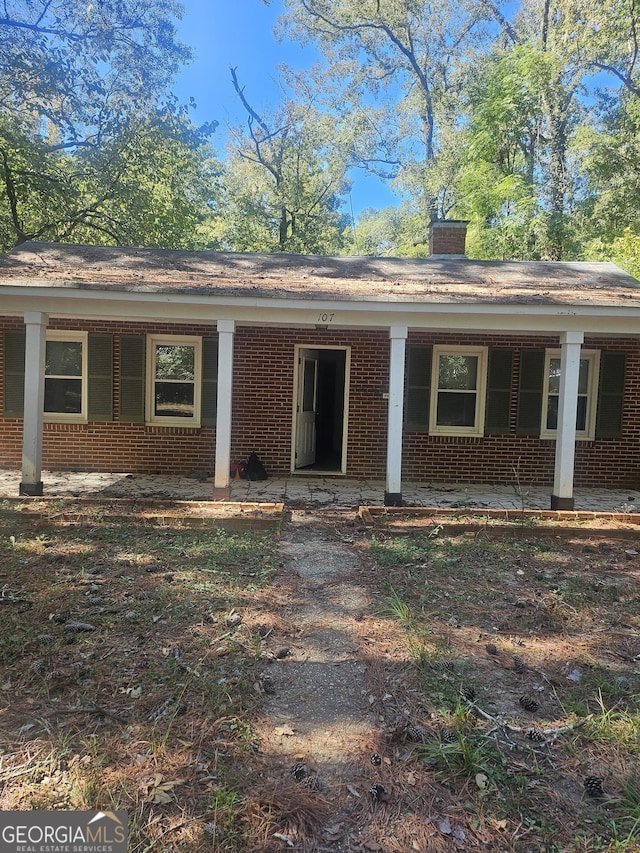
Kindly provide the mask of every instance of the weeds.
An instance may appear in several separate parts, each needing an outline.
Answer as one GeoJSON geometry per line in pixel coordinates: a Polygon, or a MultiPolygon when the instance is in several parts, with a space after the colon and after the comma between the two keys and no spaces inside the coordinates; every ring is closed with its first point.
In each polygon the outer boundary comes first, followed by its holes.
{"type": "Polygon", "coordinates": [[[634,851],[640,849],[640,783],[635,769],[640,759],[640,715],[637,666],[640,644],[628,632],[638,619],[637,596],[633,593],[639,574],[636,564],[629,565],[624,542],[601,548],[541,539],[530,541],[464,536],[427,541],[378,540],[373,550],[386,569],[382,592],[386,599],[386,613],[404,632],[406,650],[428,718],[422,713],[415,728],[409,728],[416,760],[427,765],[457,798],[485,820],[511,824],[514,844],[500,849],[543,849],[551,851],[634,851]],[[605,779],[605,797],[600,801],[585,794],[583,780],[592,774],[605,779]],[[535,711],[526,711],[519,698],[528,693],[535,697],[535,711]],[[418,617],[426,604],[429,635],[418,617]],[[628,623],[621,629],[621,606],[628,623]],[[524,662],[515,668],[514,655],[524,662]],[[514,842],[520,834],[524,848],[514,842]]]}
{"type": "Polygon", "coordinates": [[[164,851],[172,845],[188,850],[246,851],[243,816],[245,805],[241,794],[257,742],[248,717],[256,703],[255,672],[263,652],[244,622],[255,605],[250,598],[268,585],[274,569],[277,540],[270,534],[238,534],[217,530],[158,527],[114,522],[93,509],[90,523],[68,524],[56,518],[34,520],[15,513],[0,520],[5,570],[10,570],[12,601],[4,604],[0,652],[3,662],[3,746],[0,805],[6,809],[125,809],[130,817],[131,852],[164,851]],[[228,613],[238,613],[237,625],[226,625],[228,613]],[[181,812],[194,815],[187,821],[178,818],[181,812]],[[71,627],[86,623],[86,631],[71,627]]]}

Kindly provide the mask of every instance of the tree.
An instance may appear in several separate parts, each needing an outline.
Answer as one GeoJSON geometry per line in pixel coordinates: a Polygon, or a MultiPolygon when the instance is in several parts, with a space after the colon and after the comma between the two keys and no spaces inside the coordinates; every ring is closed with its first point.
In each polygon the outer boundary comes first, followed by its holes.
{"type": "Polygon", "coordinates": [[[518,4],[501,0],[447,3],[439,0],[288,0],[283,28],[303,41],[313,41],[323,51],[336,94],[334,110],[342,103],[353,114],[353,159],[393,179],[421,210],[425,220],[451,215],[472,220],[470,245],[482,256],[562,258],[580,253],[580,234],[573,225],[586,187],[574,155],[578,129],[594,120],[593,96],[595,75],[631,98],[640,93],[638,70],[640,10],[632,0],[523,0],[518,4]]]}
{"type": "Polygon", "coordinates": [[[337,253],[342,245],[346,219],[339,209],[347,187],[345,163],[337,148],[331,144],[335,138],[332,117],[319,113],[310,102],[287,96],[281,106],[270,114],[258,114],[249,102],[233,68],[232,79],[235,90],[247,113],[246,128],[233,128],[223,180],[225,191],[224,217],[218,221],[218,234],[224,245],[238,251],[281,251],[328,254],[337,253]]]}
{"type": "Polygon", "coordinates": [[[127,146],[133,141],[133,152],[144,134],[149,145],[151,128],[156,127],[156,143],[160,124],[164,122],[166,144],[170,138],[169,124],[188,126],[187,119],[167,90],[178,65],[188,60],[190,52],[176,41],[174,19],[181,14],[181,7],[172,0],[102,0],[92,4],[77,0],[14,0],[0,11],[0,208],[4,215],[0,231],[2,249],[38,237],[63,240],[117,238],[122,233],[123,213],[116,219],[120,224],[114,228],[114,201],[124,193],[127,146]]]}
{"type": "Polygon", "coordinates": [[[397,180],[402,188],[411,192],[414,200],[424,211],[426,229],[429,219],[445,215],[445,205],[436,168],[443,129],[456,120],[459,65],[464,63],[464,51],[485,36],[482,25],[488,14],[481,6],[469,0],[390,0],[287,0],[284,28],[302,41],[315,41],[324,54],[333,91],[333,109],[348,115],[354,129],[360,131],[360,138],[354,138],[351,148],[353,163],[397,180]]]}

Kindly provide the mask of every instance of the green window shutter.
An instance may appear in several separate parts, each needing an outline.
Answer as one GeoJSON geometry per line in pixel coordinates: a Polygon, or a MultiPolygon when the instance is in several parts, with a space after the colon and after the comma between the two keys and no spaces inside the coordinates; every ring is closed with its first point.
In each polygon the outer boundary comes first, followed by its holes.
{"type": "Polygon", "coordinates": [[[622,425],[626,360],[626,354],[622,352],[601,352],[597,413],[596,420],[596,438],[613,438],[622,436],[622,425]]]}
{"type": "Polygon", "coordinates": [[[405,400],[405,418],[404,427],[405,431],[420,432],[428,432],[432,357],[432,346],[411,345],[407,349],[407,366],[405,400]]]}
{"type": "Polygon", "coordinates": [[[7,330],[4,334],[4,418],[22,418],[24,406],[24,381],[25,365],[26,333],[22,331],[11,331],[7,330]]]}
{"type": "Polygon", "coordinates": [[[108,334],[100,334],[88,333],[88,421],[113,421],[113,336],[108,334]]]}
{"type": "Polygon", "coordinates": [[[516,433],[522,435],[539,435],[541,427],[542,405],[542,400],[544,377],[545,351],[541,349],[520,351],[520,367],[518,397],[517,424],[516,433]]]}
{"type": "Polygon", "coordinates": [[[120,339],[120,395],[119,420],[123,422],[143,423],[145,419],[145,353],[146,341],[144,336],[133,336],[123,335],[120,339]]]}
{"type": "Polygon", "coordinates": [[[218,362],[218,342],[216,338],[203,338],[202,343],[202,363],[201,426],[210,426],[216,424],[217,402],[218,362]]]}
{"type": "Polygon", "coordinates": [[[504,435],[509,433],[510,427],[513,357],[512,349],[490,348],[488,356],[487,389],[487,394],[485,414],[485,433],[489,435],[504,435]]]}

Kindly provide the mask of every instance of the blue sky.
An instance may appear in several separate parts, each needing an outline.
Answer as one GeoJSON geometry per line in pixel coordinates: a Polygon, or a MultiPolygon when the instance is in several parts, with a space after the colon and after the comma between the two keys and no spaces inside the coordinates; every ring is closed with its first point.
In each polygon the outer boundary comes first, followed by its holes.
{"type": "MultiPolygon", "coordinates": [[[[194,60],[177,77],[175,93],[182,102],[194,97],[198,108],[191,114],[196,123],[216,120],[221,124],[211,140],[221,150],[225,140],[227,126],[245,122],[246,117],[232,87],[229,66],[236,66],[239,81],[245,88],[247,99],[259,111],[278,102],[277,65],[285,63],[299,70],[307,69],[319,58],[311,47],[302,47],[289,41],[279,43],[272,32],[282,8],[280,0],[272,0],[269,7],[259,0],[237,0],[233,2],[210,0],[182,0],[186,12],[179,26],[179,38],[193,50],[194,60]]],[[[395,198],[377,180],[353,173],[352,203],[356,215],[366,206],[384,207],[395,203],[395,198]]]]}

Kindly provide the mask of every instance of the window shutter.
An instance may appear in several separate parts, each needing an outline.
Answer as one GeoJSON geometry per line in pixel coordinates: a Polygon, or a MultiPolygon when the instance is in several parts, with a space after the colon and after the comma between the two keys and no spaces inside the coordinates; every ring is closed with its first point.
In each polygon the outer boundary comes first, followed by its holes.
{"type": "Polygon", "coordinates": [[[4,334],[4,418],[22,418],[24,406],[24,384],[26,335],[25,331],[11,331],[7,330],[4,334]]]}
{"type": "Polygon", "coordinates": [[[518,396],[517,425],[516,433],[522,435],[539,435],[541,430],[542,400],[544,377],[545,351],[540,349],[537,350],[520,350],[520,366],[518,396]]]}
{"type": "Polygon", "coordinates": [[[217,404],[218,358],[218,340],[214,338],[203,338],[202,343],[202,366],[201,425],[210,426],[216,424],[217,404]]]}
{"type": "Polygon", "coordinates": [[[129,336],[125,335],[120,337],[120,395],[119,420],[123,422],[143,423],[145,419],[145,350],[146,342],[144,336],[129,336]]]}
{"type": "Polygon", "coordinates": [[[596,427],[596,438],[613,438],[622,436],[622,424],[626,359],[626,354],[622,352],[605,352],[601,352],[596,427]]]}
{"type": "Polygon", "coordinates": [[[113,421],[113,336],[108,334],[99,334],[89,333],[88,338],[88,421],[113,421]]]}
{"type": "Polygon", "coordinates": [[[504,435],[510,433],[510,421],[512,382],[513,354],[512,349],[490,348],[488,356],[487,395],[485,415],[485,434],[492,435],[504,435]]]}
{"type": "Polygon", "coordinates": [[[405,399],[405,420],[404,427],[405,431],[422,432],[428,432],[429,426],[429,413],[432,355],[432,347],[415,345],[407,347],[407,375],[405,399]]]}

